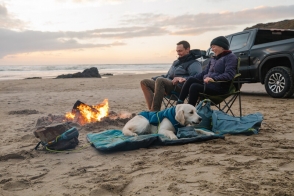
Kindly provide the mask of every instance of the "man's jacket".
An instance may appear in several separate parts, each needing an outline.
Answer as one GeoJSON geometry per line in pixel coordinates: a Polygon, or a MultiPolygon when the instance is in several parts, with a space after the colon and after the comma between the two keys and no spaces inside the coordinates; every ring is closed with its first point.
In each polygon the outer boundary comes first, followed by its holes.
{"type": "MultiPolygon", "coordinates": [[[[186,78],[190,76],[194,75],[198,73],[201,73],[202,71],[201,63],[200,62],[196,60],[194,55],[190,53],[191,54],[185,55],[187,56],[180,57],[175,61],[173,63],[166,75],[158,76],[159,77],[163,77],[169,79],[169,80],[173,80],[174,77],[181,77],[186,78]]],[[[184,84],[178,83],[178,86],[180,87],[184,84]]],[[[152,78],[155,80],[156,80],[157,76],[152,78]]]]}

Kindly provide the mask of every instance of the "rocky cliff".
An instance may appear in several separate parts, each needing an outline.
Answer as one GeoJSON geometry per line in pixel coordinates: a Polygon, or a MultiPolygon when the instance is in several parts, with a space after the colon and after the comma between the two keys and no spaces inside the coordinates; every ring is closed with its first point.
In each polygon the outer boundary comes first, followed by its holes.
{"type": "Polygon", "coordinates": [[[294,19],[290,19],[292,20],[285,20],[276,22],[264,23],[266,24],[260,23],[255,25],[251,27],[248,27],[244,30],[255,28],[264,28],[269,29],[267,28],[274,29],[293,29],[294,31],[294,19]]]}

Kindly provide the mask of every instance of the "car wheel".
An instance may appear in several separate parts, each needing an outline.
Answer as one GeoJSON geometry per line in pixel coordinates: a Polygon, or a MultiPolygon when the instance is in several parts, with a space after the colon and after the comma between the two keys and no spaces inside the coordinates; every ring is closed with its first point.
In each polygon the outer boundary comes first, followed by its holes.
{"type": "Polygon", "coordinates": [[[293,94],[294,89],[293,78],[291,71],[291,69],[287,67],[279,66],[280,67],[275,67],[269,70],[266,75],[265,78],[265,88],[267,92],[271,97],[276,98],[283,98],[292,96],[293,94]]]}

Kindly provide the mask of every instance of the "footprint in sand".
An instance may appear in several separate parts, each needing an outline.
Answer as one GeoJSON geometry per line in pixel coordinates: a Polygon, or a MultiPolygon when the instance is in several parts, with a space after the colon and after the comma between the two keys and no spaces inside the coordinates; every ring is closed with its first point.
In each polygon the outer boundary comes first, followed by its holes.
{"type": "Polygon", "coordinates": [[[18,159],[22,160],[26,158],[25,157],[19,154],[15,153],[10,153],[12,154],[0,155],[0,161],[6,161],[10,159],[18,159]]]}
{"type": "Polygon", "coordinates": [[[20,139],[19,141],[28,141],[35,140],[35,138],[37,142],[39,140],[37,139],[36,138],[33,134],[25,134],[27,135],[23,135],[20,139]]]}
{"type": "Polygon", "coordinates": [[[17,191],[29,188],[30,186],[30,182],[27,180],[20,180],[18,181],[12,181],[8,182],[3,185],[3,190],[13,191],[17,191]]]}
{"type": "Polygon", "coordinates": [[[96,189],[95,189],[90,192],[89,196],[98,196],[96,195],[111,196],[116,195],[118,194],[114,194],[104,189],[100,188],[96,189]]]}

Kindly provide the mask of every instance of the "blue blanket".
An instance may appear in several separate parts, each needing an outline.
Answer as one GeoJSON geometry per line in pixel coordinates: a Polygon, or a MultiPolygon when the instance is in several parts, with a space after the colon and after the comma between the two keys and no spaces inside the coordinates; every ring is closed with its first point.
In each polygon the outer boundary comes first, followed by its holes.
{"type": "Polygon", "coordinates": [[[240,134],[250,135],[253,134],[258,134],[260,128],[263,120],[263,115],[259,112],[247,115],[241,117],[234,117],[220,111],[213,111],[212,116],[212,132],[223,135],[224,134],[233,134],[231,135],[240,134]]]}
{"type": "Polygon", "coordinates": [[[177,134],[178,140],[171,140],[163,135],[158,134],[154,134],[140,135],[135,137],[131,136],[126,136],[119,130],[108,130],[98,133],[91,133],[87,134],[87,139],[97,150],[107,152],[133,150],[141,148],[145,148],[149,147],[153,145],[173,145],[190,143],[195,142],[200,142],[209,140],[213,139],[224,138],[224,136],[220,135],[215,135],[209,136],[198,134],[190,129],[180,128],[177,134]]]}

